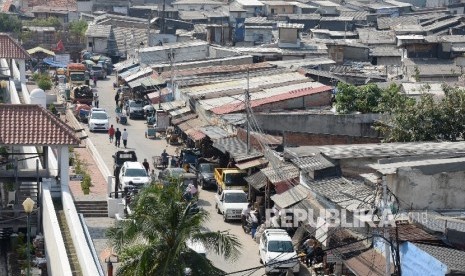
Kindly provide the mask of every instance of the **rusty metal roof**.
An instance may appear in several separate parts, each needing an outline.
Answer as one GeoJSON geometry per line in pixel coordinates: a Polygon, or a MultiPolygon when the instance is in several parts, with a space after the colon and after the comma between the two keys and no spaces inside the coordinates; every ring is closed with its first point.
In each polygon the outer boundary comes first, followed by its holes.
{"type": "Polygon", "coordinates": [[[7,34],[3,33],[0,33],[0,58],[13,59],[29,59],[31,58],[29,54],[27,52],[20,44],[7,34]]]}
{"type": "Polygon", "coordinates": [[[0,144],[5,145],[77,145],[81,142],[75,135],[74,129],[70,127],[53,114],[38,105],[28,105],[2,104],[0,107],[0,144]]]}

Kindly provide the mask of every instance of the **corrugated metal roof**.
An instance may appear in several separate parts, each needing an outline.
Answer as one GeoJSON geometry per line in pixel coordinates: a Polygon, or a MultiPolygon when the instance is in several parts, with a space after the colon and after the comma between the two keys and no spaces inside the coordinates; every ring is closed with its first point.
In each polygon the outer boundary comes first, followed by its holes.
{"type": "Polygon", "coordinates": [[[189,129],[197,128],[202,127],[208,125],[208,122],[206,122],[202,120],[199,118],[194,118],[196,119],[191,119],[183,123],[178,126],[183,132],[185,132],[189,129]]]}
{"type": "Polygon", "coordinates": [[[372,208],[372,203],[375,199],[374,189],[360,181],[350,180],[343,177],[333,177],[329,178],[325,178],[320,180],[314,180],[308,179],[307,184],[312,191],[327,199],[345,209],[351,211],[362,208],[372,208]]]}
{"type": "Polygon", "coordinates": [[[184,101],[180,100],[176,101],[174,101],[161,103],[161,108],[166,111],[170,111],[176,109],[181,108],[186,106],[186,103],[184,101]]]}
{"type": "Polygon", "coordinates": [[[259,190],[264,187],[265,187],[268,182],[267,177],[260,171],[257,172],[244,178],[251,186],[258,190],[259,190]]]}
{"type": "Polygon", "coordinates": [[[214,141],[213,146],[224,153],[228,152],[235,160],[237,162],[253,159],[259,157],[264,155],[259,152],[252,148],[251,147],[250,153],[247,153],[247,145],[243,141],[236,137],[230,137],[226,138],[221,138],[214,141]]]}
{"type": "Polygon", "coordinates": [[[267,177],[270,182],[274,184],[281,182],[287,181],[298,178],[300,176],[300,172],[298,168],[293,165],[289,163],[285,164],[283,164],[278,167],[274,166],[269,166],[266,168],[260,170],[267,176],[267,177]]]}
{"type": "Polygon", "coordinates": [[[125,60],[125,61],[114,64],[113,66],[115,70],[116,71],[120,71],[128,67],[133,66],[136,64],[139,65],[139,63],[138,63],[134,60],[128,59],[130,60],[125,60]]]}
{"type": "Polygon", "coordinates": [[[197,118],[197,114],[193,113],[189,113],[191,114],[185,114],[185,115],[178,118],[172,120],[171,122],[173,125],[177,125],[189,120],[196,118],[197,118]]]}
{"type": "Polygon", "coordinates": [[[173,117],[179,116],[187,113],[191,112],[191,111],[190,107],[182,107],[184,108],[176,109],[169,111],[169,114],[173,117]]]}
{"type": "Polygon", "coordinates": [[[260,158],[256,159],[240,163],[236,163],[236,167],[237,167],[242,170],[243,170],[268,164],[268,160],[267,160],[264,158],[260,158]]]}
{"type": "Polygon", "coordinates": [[[128,85],[130,88],[134,88],[142,85],[142,83],[147,81],[148,80],[158,80],[158,79],[162,80],[162,78],[158,77],[156,73],[150,76],[139,78],[128,83],[128,85]]]}
{"type": "Polygon", "coordinates": [[[110,37],[112,26],[110,25],[103,25],[89,24],[84,36],[91,37],[106,38],[110,37]]]}
{"type": "Polygon", "coordinates": [[[217,126],[205,126],[198,129],[204,133],[212,140],[229,137],[229,136],[233,136],[225,130],[217,126]]]}
{"type": "MultiPolygon", "coordinates": [[[[312,83],[317,84],[312,87],[303,88],[294,90],[283,91],[275,90],[277,92],[273,92],[266,90],[264,94],[268,94],[269,96],[250,101],[250,105],[252,108],[255,107],[271,103],[305,96],[318,93],[331,91],[333,89],[329,86],[327,86],[320,83],[312,83]]],[[[211,109],[215,114],[224,114],[244,110],[245,108],[243,103],[232,103],[225,105],[211,109]]]]}
{"type": "Polygon", "coordinates": [[[199,141],[206,137],[206,135],[204,133],[197,129],[192,128],[185,131],[185,132],[189,138],[190,138],[194,141],[199,141]]]}
{"type": "Polygon", "coordinates": [[[291,162],[295,164],[296,166],[305,171],[312,171],[319,170],[332,167],[335,167],[335,165],[324,157],[320,155],[315,156],[291,159],[291,162]]]}
{"type": "MultiPolygon", "coordinates": [[[[356,256],[344,261],[344,264],[353,272],[357,275],[362,275],[381,276],[386,275],[385,270],[386,265],[385,258],[383,255],[374,249],[370,249],[356,256]]],[[[393,266],[391,264],[391,270],[393,270],[393,266]]]]}
{"type": "Polygon", "coordinates": [[[124,79],[126,77],[139,71],[140,70],[140,66],[136,66],[136,67],[128,69],[128,70],[123,72],[118,75],[120,77],[124,79]]]}
{"type": "Polygon", "coordinates": [[[133,80],[137,79],[141,77],[147,76],[151,74],[152,74],[153,70],[151,69],[153,68],[147,67],[145,68],[144,68],[139,71],[132,74],[128,76],[124,77],[124,81],[129,82],[133,80]]]}
{"type": "Polygon", "coordinates": [[[208,43],[204,41],[200,41],[194,40],[196,41],[191,41],[172,43],[161,46],[157,46],[142,48],[138,51],[141,53],[152,52],[160,51],[164,51],[172,49],[187,48],[191,47],[196,46],[208,45],[208,43]]]}
{"type": "MultiPolygon", "coordinates": [[[[217,96],[213,99],[199,101],[206,104],[206,106],[220,106],[231,102],[231,97],[225,97],[225,95],[233,95],[242,94],[247,88],[247,79],[234,80],[192,87],[184,90],[186,94],[192,97],[199,98],[202,96],[209,97],[217,96]],[[215,105],[215,101],[219,101],[219,103],[215,105]],[[220,98],[222,95],[224,98],[220,98]]],[[[275,87],[280,87],[284,85],[289,85],[304,82],[308,82],[308,78],[301,74],[296,72],[292,72],[288,73],[284,73],[267,75],[255,77],[251,77],[249,80],[249,90],[251,93],[263,89],[275,87]]]]}
{"type": "Polygon", "coordinates": [[[302,29],[304,28],[304,24],[290,23],[278,23],[277,26],[279,28],[287,28],[298,29],[302,29]]]}
{"type": "Polygon", "coordinates": [[[277,207],[281,209],[289,207],[297,203],[306,198],[309,194],[310,190],[304,186],[302,185],[297,185],[280,194],[278,194],[271,196],[271,200],[277,205],[277,207]]]}

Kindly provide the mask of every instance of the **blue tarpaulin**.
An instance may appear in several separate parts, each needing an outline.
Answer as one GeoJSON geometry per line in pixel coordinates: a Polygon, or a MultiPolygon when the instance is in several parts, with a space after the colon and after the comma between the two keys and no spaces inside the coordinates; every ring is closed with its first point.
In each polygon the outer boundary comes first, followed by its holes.
{"type": "Polygon", "coordinates": [[[53,57],[49,57],[51,58],[44,58],[43,61],[45,63],[52,67],[65,68],[67,67],[67,64],[56,62],[53,57]]]}

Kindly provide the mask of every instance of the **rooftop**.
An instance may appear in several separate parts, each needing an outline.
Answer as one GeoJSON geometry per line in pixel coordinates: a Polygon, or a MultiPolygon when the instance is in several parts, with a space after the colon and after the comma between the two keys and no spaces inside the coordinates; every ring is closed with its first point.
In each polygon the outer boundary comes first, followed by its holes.
{"type": "Polygon", "coordinates": [[[111,33],[112,27],[111,25],[103,25],[89,24],[85,34],[88,37],[108,38],[109,38],[111,33]]]}
{"type": "Polygon", "coordinates": [[[452,272],[458,272],[465,273],[465,251],[462,251],[446,247],[437,246],[425,244],[417,243],[413,243],[414,245],[435,258],[443,263],[447,265],[448,271],[452,272]]]}
{"type": "Polygon", "coordinates": [[[243,7],[249,7],[260,6],[260,7],[265,5],[261,2],[257,0],[236,0],[234,1],[238,3],[243,7]]]}
{"type": "Polygon", "coordinates": [[[31,57],[30,56],[24,48],[15,40],[7,34],[1,33],[0,34],[0,58],[13,59],[28,59],[31,57]]]}
{"type": "Polygon", "coordinates": [[[47,110],[37,105],[0,104],[0,145],[45,145],[79,145],[80,141],[75,135],[75,131],[65,123],[47,110]]]}

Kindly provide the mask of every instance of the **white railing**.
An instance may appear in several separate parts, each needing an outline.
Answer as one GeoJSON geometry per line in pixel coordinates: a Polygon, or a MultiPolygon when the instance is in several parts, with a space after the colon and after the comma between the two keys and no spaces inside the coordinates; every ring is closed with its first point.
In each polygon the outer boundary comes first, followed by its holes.
{"type": "Polygon", "coordinates": [[[45,242],[45,248],[49,275],[64,275],[62,276],[72,275],[71,269],[64,244],[64,243],[60,229],[50,191],[50,183],[43,183],[42,188],[42,200],[43,230],[45,242]]]}

